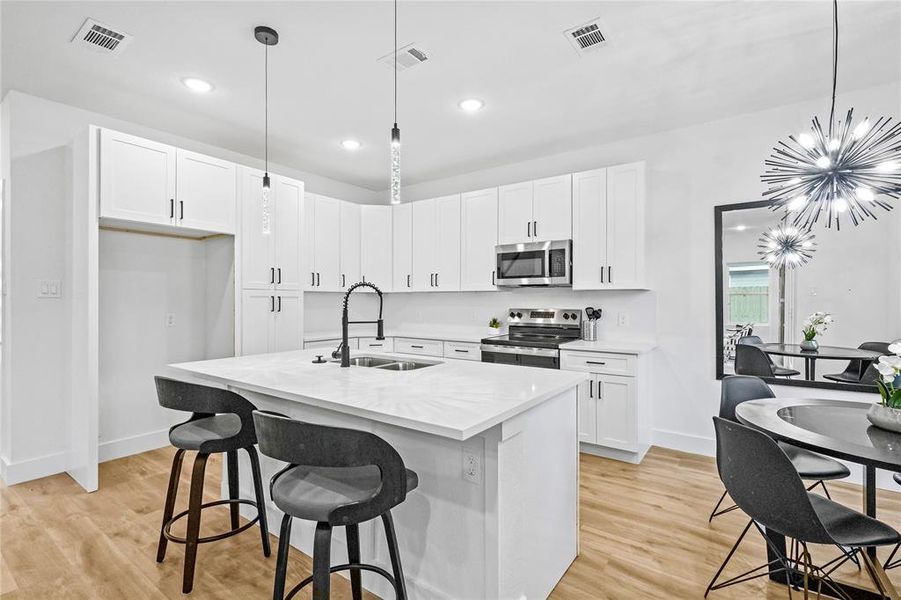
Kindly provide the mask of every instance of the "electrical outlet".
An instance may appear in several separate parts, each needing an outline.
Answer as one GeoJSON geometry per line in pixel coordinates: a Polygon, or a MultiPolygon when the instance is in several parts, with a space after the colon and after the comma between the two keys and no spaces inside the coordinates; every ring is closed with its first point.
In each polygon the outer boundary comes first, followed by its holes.
{"type": "Polygon", "coordinates": [[[481,468],[481,458],[479,454],[471,450],[464,449],[463,454],[463,479],[474,484],[481,484],[482,477],[481,468]]]}
{"type": "Polygon", "coordinates": [[[54,279],[41,279],[37,281],[37,298],[61,298],[61,281],[54,279]]]}
{"type": "Polygon", "coordinates": [[[618,318],[617,322],[619,327],[628,327],[630,322],[629,312],[618,312],[618,318]]]}
{"type": "Polygon", "coordinates": [[[167,313],[166,316],[166,326],[169,328],[175,327],[176,323],[175,313],[167,313]]]}

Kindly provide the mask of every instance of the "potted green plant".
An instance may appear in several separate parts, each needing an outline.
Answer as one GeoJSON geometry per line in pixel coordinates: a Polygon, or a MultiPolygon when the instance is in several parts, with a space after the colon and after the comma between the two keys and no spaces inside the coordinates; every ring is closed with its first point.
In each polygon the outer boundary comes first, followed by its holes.
{"type": "Polygon", "coordinates": [[[489,320],[488,326],[490,330],[490,335],[500,335],[502,325],[501,321],[494,317],[489,320]]]}
{"type": "Polygon", "coordinates": [[[809,351],[816,351],[819,346],[815,336],[824,334],[828,327],[833,321],[833,317],[829,313],[817,311],[806,318],[802,332],[804,339],[800,345],[802,350],[809,351]]]}
{"type": "Polygon", "coordinates": [[[872,406],[867,413],[868,420],[875,426],[892,431],[901,433],[901,341],[889,345],[889,351],[894,354],[887,356],[881,356],[875,365],[879,373],[879,377],[876,382],[881,398],[880,402],[872,406]]]}

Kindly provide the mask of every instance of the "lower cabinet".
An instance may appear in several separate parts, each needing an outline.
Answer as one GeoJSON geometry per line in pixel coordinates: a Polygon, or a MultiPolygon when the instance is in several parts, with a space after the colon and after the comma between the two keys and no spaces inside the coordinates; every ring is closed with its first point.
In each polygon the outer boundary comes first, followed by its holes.
{"type": "Polygon", "coordinates": [[[592,378],[595,404],[595,444],[632,452],[638,451],[638,442],[635,386],[633,377],[605,375],[597,375],[592,378]]]}
{"type": "Polygon", "coordinates": [[[445,341],[443,345],[444,358],[464,360],[481,361],[481,347],[479,343],[463,342],[457,342],[445,341]]]}
{"type": "MultiPolygon", "coordinates": [[[[306,341],[303,345],[304,349],[324,349],[335,350],[341,342],[341,338],[337,338],[333,339],[329,339],[312,341],[306,341]]],[[[355,350],[358,348],[358,343],[356,338],[349,338],[348,345],[350,349],[355,350]]]]}
{"type": "Polygon", "coordinates": [[[431,340],[408,338],[395,338],[394,343],[395,352],[409,354],[438,357],[442,357],[444,353],[443,342],[439,340],[431,340]]]}
{"type": "Polygon", "coordinates": [[[296,293],[285,294],[275,290],[244,290],[242,294],[240,355],[247,355],[300,349],[304,347],[302,336],[302,300],[300,295],[296,293]]]}
{"type": "Polygon", "coordinates": [[[364,337],[358,339],[358,348],[363,351],[382,352],[394,352],[394,339],[389,337],[380,340],[374,337],[364,337]]]}

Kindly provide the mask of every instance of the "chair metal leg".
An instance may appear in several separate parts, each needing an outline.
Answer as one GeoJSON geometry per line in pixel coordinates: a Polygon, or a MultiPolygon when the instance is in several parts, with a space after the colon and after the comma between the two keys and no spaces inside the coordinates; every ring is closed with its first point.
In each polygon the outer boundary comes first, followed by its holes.
{"type": "Polygon", "coordinates": [[[182,593],[188,593],[192,590],[198,546],[201,518],[205,469],[209,454],[198,453],[194,462],[190,491],[185,551],[185,557],[182,593]]]}
{"type": "Polygon", "coordinates": [[[158,545],[157,562],[162,562],[165,557],[168,542],[168,538],[165,536],[164,531],[166,525],[173,515],[176,501],[178,488],[185,450],[178,449],[173,458],[162,520],[158,545]]]}
{"type": "Polygon", "coordinates": [[[868,552],[862,551],[860,554],[867,571],[880,594],[891,600],[898,600],[899,596],[898,592],[892,582],[887,576],[879,562],[871,557],[868,552]]]}
{"type": "Polygon", "coordinates": [[[314,533],[313,567],[312,596],[313,600],[328,600],[330,595],[330,553],[332,526],[326,522],[318,522],[314,533]]]}
{"type": "MultiPolygon", "coordinates": [[[[228,494],[229,499],[236,500],[240,497],[239,492],[239,479],[237,451],[226,451],[227,474],[228,494]]],[[[240,526],[239,517],[239,506],[236,502],[229,505],[230,513],[230,519],[232,531],[240,526]]]]}
{"type": "Polygon", "coordinates": [[[246,449],[250,459],[255,496],[259,517],[259,524],[262,542],[264,556],[269,557],[271,553],[268,524],[267,512],[259,459],[256,449],[252,445],[246,449]]]}
{"type": "Polygon", "coordinates": [[[894,562],[892,562],[899,549],[901,547],[901,543],[898,543],[894,548],[888,558],[883,564],[883,569],[888,570],[896,567],[901,564],[901,560],[894,562]]]}
{"type": "Polygon", "coordinates": [[[282,521],[280,533],[279,543],[275,574],[273,594],[273,600],[283,600],[285,592],[287,565],[290,543],[290,537],[293,519],[291,515],[285,514],[282,521]]]}
{"type": "MultiPolygon", "coordinates": [[[[345,526],[346,532],[348,564],[360,564],[361,559],[360,554],[359,526],[355,524],[345,526]]],[[[361,572],[356,569],[351,569],[350,574],[353,600],[362,600],[361,572]]]]}
{"type": "Polygon", "coordinates": [[[704,596],[706,598],[711,590],[713,589],[719,577],[731,559],[753,523],[753,519],[749,521],[728,553],[724,560],[707,587],[704,596]]]}
{"type": "Polygon", "coordinates": [[[397,543],[397,539],[392,518],[390,511],[386,511],[382,516],[393,572],[395,583],[395,591],[397,600],[407,600],[407,594],[403,572],[397,543]]]}

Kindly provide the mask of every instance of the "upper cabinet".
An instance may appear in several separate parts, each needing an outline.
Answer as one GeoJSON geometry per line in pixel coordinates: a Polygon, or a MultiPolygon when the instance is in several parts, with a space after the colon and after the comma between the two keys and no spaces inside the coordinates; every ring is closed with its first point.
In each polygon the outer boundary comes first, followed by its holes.
{"type": "Polygon", "coordinates": [[[368,206],[361,206],[360,266],[362,280],[373,284],[383,291],[390,291],[392,286],[392,210],[390,206],[368,206]]]}
{"type": "Polygon", "coordinates": [[[412,288],[415,291],[458,291],[460,287],[460,195],[452,195],[413,203],[412,208],[412,288]]]}
{"type": "Polygon", "coordinates": [[[507,244],[571,239],[572,235],[572,176],[568,174],[532,181],[502,186],[498,188],[498,244],[507,244]]]}
{"type": "Polygon", "coordinates": [[[645,196],[645,164],[640,162],[573,174],[573,289],[641,289],[645,287],[645,231],[644,218],[645,196]]]}
{"type": "Polygon", "coordinates": [[[488,291],[496,289],[496,281],[495,248],[498,238],[498,188],[490,188],[461,194],[461,234],[460,271],[461,275],[460,288],[465,291],[488,291]]]}
{"type": "Polygon", "coordinates": [[[413,291],[412,280],[413,233],[412,208],[414,206],[410,203],[391,206],[392,220],[392,290],[396,292],[406,292],[413,291]]]}
{"type": "Polygon", "coordinates": [[[228,162],[103,128],[100,134],[100,217],[108,222],[127,222],[131,224],[184,228],[187,232],[234,234],[237,185],[236,165],[228,162]]]}
{"type": "Polygon", "coordinates": [[[351,286],[359,281],[361,277],[361,206],[350,202],[341,201],[339,210],[340,222],[339,272],[340,278],[339,285],[340,291],[345,291],[351,286]]]}
{"type": "Polygon", "coordinates": [[[306,265],[304,286],[309,291],[340,292],[341,201],[316,194],[308,193],[305,195],[304,212],[304,238],[306,265]]]}

